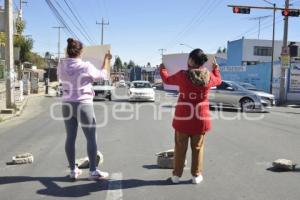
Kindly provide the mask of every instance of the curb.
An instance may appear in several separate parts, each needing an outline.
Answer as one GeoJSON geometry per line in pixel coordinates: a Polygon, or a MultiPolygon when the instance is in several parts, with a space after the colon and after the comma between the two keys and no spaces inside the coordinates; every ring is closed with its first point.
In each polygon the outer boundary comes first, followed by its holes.
{"type": "Polygon", "coordinates": [[[25,98],[21,104],[20,107],[17,108],[15,113],[3,118],[0,117],[0,123],[11,120],[12,119],[16,117],[19,117],[22,113],[28,102],[28,100],[29,96],[25,98]]]}
{"type": "Polygon", "coordinates": [[[19,108],[18,107],[16,114],[15,112],[15,116],[20,116],[22,113],[25,107],[27,106],[28,100],[29,97],[28,97],[25,99],[24,100],[19,108]]]}

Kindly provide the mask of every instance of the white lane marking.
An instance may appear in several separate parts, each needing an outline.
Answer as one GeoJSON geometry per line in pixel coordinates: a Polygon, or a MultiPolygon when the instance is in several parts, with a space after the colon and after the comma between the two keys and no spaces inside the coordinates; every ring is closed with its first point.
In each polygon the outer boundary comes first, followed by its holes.
{"type": "Polygon", "coordinates": [[[121,200],[123,199],[122,186],[122,173],[113,173],[111,176],[111,180],[109,181],[108,190],[106,198],[106,200],[121,200]]]}

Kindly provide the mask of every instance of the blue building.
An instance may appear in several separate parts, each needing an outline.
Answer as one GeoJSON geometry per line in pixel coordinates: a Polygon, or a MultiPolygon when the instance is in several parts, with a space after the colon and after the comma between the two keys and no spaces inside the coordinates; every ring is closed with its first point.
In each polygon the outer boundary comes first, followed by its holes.
{"type": "MultiPolygon", "coordinates": [[[[272,40],[245,39],[243,36],[243,38],[238,40],[232,41],[228,41],[227,48],[227,65],[230,66],[253,65],[271,62],[272,56],[272,40]]],[[[274,61],[278,61],[280,60],[281,50],[283,44],[282,41],[275,41],[274,56],[274,61]]]]}
{"type": "MultiPolygon", "coordinates": [[[[272,50],[272,40],[267,40],[247,39],[243,38],[238,40],[233,41],[229,41],[227,45],[227,61],[226,65],[221,67],[222,79],[227,80],[238,81],[250,83],[254,85],[259,89],[270,93],[271,80],[271,76],[273,81],[272,83],[273,93],[277,98],[279,94],[280,70],[280,58],[282,46],[282,41],[275,41],[274,58],[273,74],[271,74],[272,70],[271,68],[272,50]]],[[[296,67],[300,65],[296,58],[292,63],[291,68],[287,70],[286,84],[287,98],[289,100],[300,100],[300,77],[296,67]]],[[[297,50],[298,54],[298,58],[300,57],[299,50],[299,46],[297,50]]],[[[300,43],[295,43],[296,45],[300,46],[300,43]]]]}

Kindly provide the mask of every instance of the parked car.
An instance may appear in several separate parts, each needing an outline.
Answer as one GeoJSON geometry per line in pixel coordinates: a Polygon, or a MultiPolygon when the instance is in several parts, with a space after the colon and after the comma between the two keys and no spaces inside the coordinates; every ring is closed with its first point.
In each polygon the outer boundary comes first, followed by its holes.
{"type": "Polygon", "coordinates": [[[154,102],[155,100],[155,93],[154,89],[148,81],[133,81],[133,83],[132,81],[128,90],[129,100],[130,101],[150,101],[154,102]]]}
{"type": "Polygon", "coordinates": [[[274,95],[262,91],[254,90],[255,86],[254,87],[247,84],[243,86],[243,84],[231,81],[222,81],[222,84],[216,87],[212,88],[209,97],[210,105],[213,106],[231,107],[240,109],[244,112],[257,110],[261,111],[265,111],[269,109],[275,105],[275,99],[274,95]],[[248,90],[247,88],[248,85],[248,90]]]}
{"type": "Polygon", "coordinates": [[[95,93],[94,100],[107,99],[110,101],[112,100],[112,90],[114,89],[113,85],[112,87],[109,80],[99,80],[101,81],[94,82],[93,85],[93,89],[95,93]]]}

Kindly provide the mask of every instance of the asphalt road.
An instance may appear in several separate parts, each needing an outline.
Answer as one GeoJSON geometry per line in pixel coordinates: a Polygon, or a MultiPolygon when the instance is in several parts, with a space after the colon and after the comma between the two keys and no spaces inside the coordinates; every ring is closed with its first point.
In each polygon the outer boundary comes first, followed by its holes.
{"type": "MultiPolygon", "coordinates": [[[[126,96],[114,97],[113,102],[103,101],[94,102],[98,126],[98,143],[100,151],[104,154],[104,165],[99,168],[111,173],[111,180],[95,182],[86,180],[88,171],[84,172],[82,179],[76,182],[72,182],[66,177],[68,170],[64,149],[65,130],[62,121],[53,119],[51,108],[61,100],[55,98],[37,97],[31,98],[27,107],[22,116],[11,121],[0,123],[0,200],[7,200],[66,199],[77,197],[84,199],[102,199],[113,200],[118,199],[139,200],[143,199],[156,200],[198,199],[213,200],[235,200],[239,199],[256,200],[297,200],[300,196],[300,168],[293,172],[275,172],[269,169],[272,161],[278,158],[288,158],[300,164],[300,108],[275,108],[269,113],[249,113],[245,116],[233,110],[219,111],[212,111],[213,118],[213,130],[206,136],[204,181],[199,185],[192,185],[190,181],[191,177],[189,172],[190,158],[188,151],[188,165],[185,170],[181,184],[173,185],[167,180],[171,174],[171,170],[159,169],[156,165],[155,153],[173,148],[173,130],[171,126],[172,110],[177,97],[173,94],[157,91],[159,98],[156,103],[127,103],[126,96]],[[6,165],[14,154],[29,152],[33,154],[35,159],[33,164],[16,166],[6,165]]],[[[77,157],[86,157],[86,150],[85,139],[80,129],[77,140],[77,157]]],[[[59,106],[55,106],[52,110],[56,117],[60,116],[59,106]]],[[[124,94],[125,90],[118,90],[118,94],[124,94]]]]}

